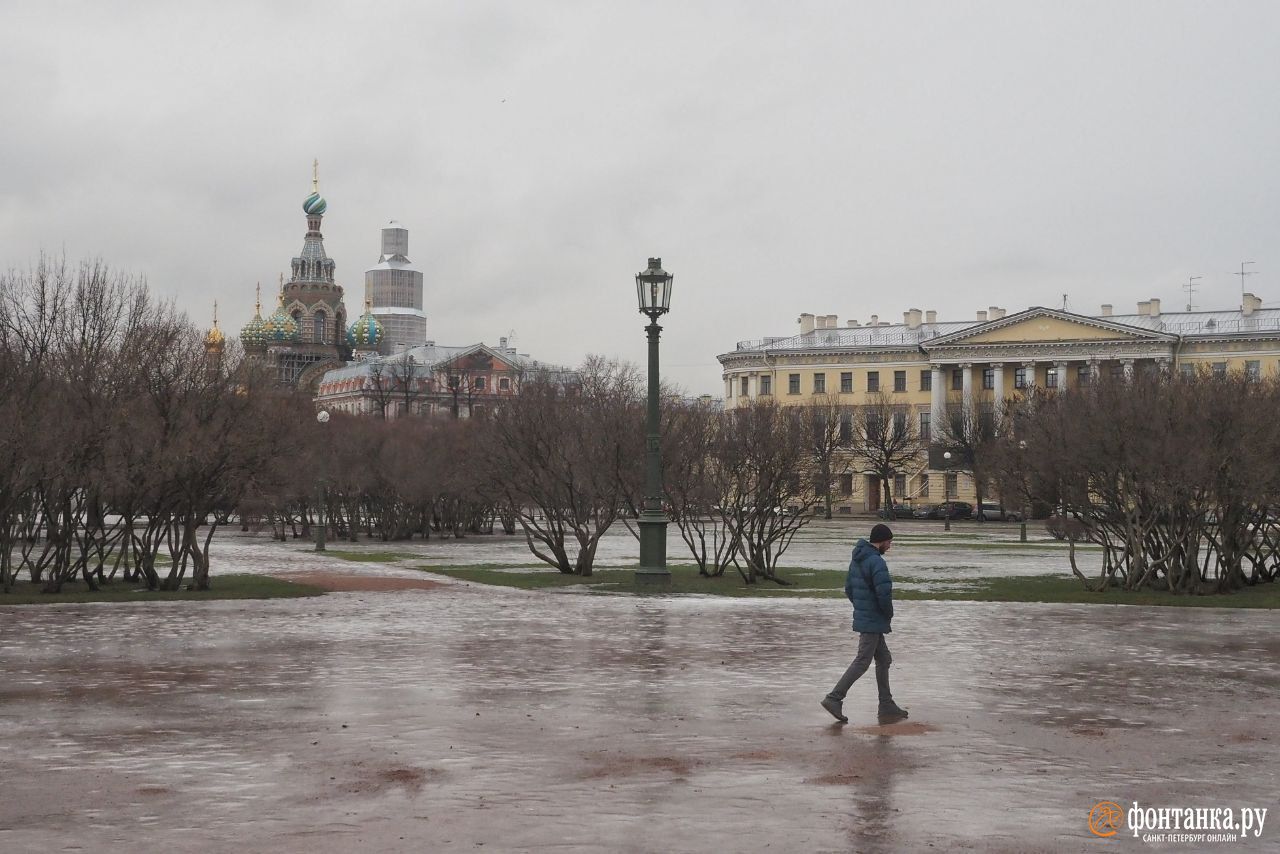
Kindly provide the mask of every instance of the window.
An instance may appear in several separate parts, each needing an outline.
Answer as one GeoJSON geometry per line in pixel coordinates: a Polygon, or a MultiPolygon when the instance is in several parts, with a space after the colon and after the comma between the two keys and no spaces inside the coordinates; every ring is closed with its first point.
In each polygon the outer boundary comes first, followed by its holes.
{"type": "Polygon", "coordinates": [[[1227,362],[1216,362],[1212,364],[1212,372],[1215,377],[1225,377],[1227,372],[1227,362]]]}
{"type": "Polygon", "coordinates": [[[901,473],[896,473],[894,476],[894,494],[900,498],[906,495],[906,475],[901,473]]]}
{"type": "Polygon", "coordinates": [[[906,370],[894,370],[894,392],[906,392],[907,387],[906,370]]]}
{"type": "Polygon", "coordinates": [[[920,391],[931,391],[932,387],[932,371],[928,369],[920,371],[920,391]]]}
{"type": "Polygon", "coordinates": [[[846,444],[852,441],[852,420],[853,416],[851,411],[841,411],[839,421],[839,442],[846,444]]]}
{"type": "Polygon", "coordinates": [[[1091,367],[1088,365],[1082,365],[1077,367],[1077,384],[1082,387],[1089,385],[1091,377],[1091,367]]]}
{"type": "Polygon", "coordinates": [[[1124,366],[1121,364],[1112,364],[1109,370],[1110,377],[1114,380],[1121,380],[1124,376],[1124,366]]]}
{"type": "Polygon", "coordinates": [[[1048,368],[1046,372],[1046,388],[1058,388],[1058,372],[1056,368],[1048,368]]]}
{"type": "Polygon", "coordinates": [[[840,477],[840,495],[849,496],[853,494],[853,474],[842,474],[840,477]]]}
{"type": "Polygon", "coordinates": [[[982,381],[982,388],[985,390],[993,390],[995,387],[995,373],[994,368],[983,368],[982,381]]]}
{"type": "Polygon", "coordinates": [[[771,376],[764,375],[759,377],[759,391],[760,395],[769,396],[771,395],[771,376]]]}
{"type": "Polygon", "coordinates": [[[816,394],[824,394],[826,391],[826,377],[825,373],[815,373],[813,379],[813,392],[816,394]]]}
{"type": "Polygon", "coordinates": [[[921,473],[918,477],[918,484],[917,497],[924,498],[929,498],[929,475],[926,473],[921,473]]]}
{"type": "Polygon", "coordinates": [[[907,413],[903,412],[897,412],[893,414],[893,422],[895,434],[899,436],[905,435],[907,430],[907,413]]]}
{"type": "Polygon", "coordinates": [[[504,377],[499,379],[499,389],[505,391],[510,390],[511,386],[511,382],[510,378],[504,377]]]}
{"type": "Polygon", "coordinates": [[[326,315],[322,312],[317,312],[314,317],[313,322],[313,340],[317,342],[323,342],[325,337],[326,323],[326,315]]]}
{"type": "Polygon", "coordinates": [[[840,389],[841,393],[853,393],[853,372],[842,372],[840,376],[840,389]]]}
{"type": "Polygon", "coordinates": [[[964,378],[964,369],[953,369],[951,377],[951,389],[954,391],[963,390],[964,378]]]}
{"type": "Polygon", "coordinates": [[[945,474],[945,498],[948,500],[953,500],[958,498],[958,478],[957,473],[949,472],[945,474]]]}
{"type": "Polygon", "coordinates": [[[931,413],[926,411],[919,414],[919,428],[921,441],[926,442],[930,441],[930,429],[931,413]]]}
{"type": "Polygon", "coordinates": [[[868,371],[867,376],[867,392],[879,392],[879,376],[878,371],[868,371]]]}
{"type": "Polygon", "coordinates": [[[485,390],[486,386],[486,377],[476,377],[474,381],[474,386],[475,390],[480,391],[485,390]]]}
{"type": "Polygon", "coordinates": [[[745,397],[749,395],[749,378],[745,376],[740,378],[740,396],[745,397]]]}
{"type": "Polygon", "coordinates": [[[800,374],[796,373],[788,375],[788,394],[800,394],[800,374]]]}
{"type": "Polygon", "coordinates": [[[1026,369],[1022,367],[1020,367],[1015,369],[1014,376],[1014,389],[1023,389],[1027,387],[1026,369]]]}
{"type": "Polygon", "coordinates": [[[1245,374],[1248,379],[1253,380],[1258,380],[1260,377],[1260,361],[1256,360],[1250,360],[1245,362],[1245,374]]]}
{"type": "Polygon", "coordinates": [[[1194,377],[1196,371],[1194,365],[1185,363],[1180,366],[1180,372],[1183,377],[1189,379],[1194,377]]]}

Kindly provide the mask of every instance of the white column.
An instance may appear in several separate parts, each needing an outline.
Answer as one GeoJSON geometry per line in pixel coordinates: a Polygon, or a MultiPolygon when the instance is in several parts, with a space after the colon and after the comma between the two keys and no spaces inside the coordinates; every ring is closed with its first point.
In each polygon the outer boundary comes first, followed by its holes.
{"type": "Polygon", "coordinates": [[[1004,394],[1004,367],[1003,363],[992,363],[991,367],[993,371],[993,393],[994,415],[998,423],[1001,414],[1005,399],[1004,394]]]}
{"type": "Polygon", "coordinates": [[[1096,385],[1100,377],[1100,360],[1096,357],[1091,357],[1088,361],[1090,379],[1090,383],[1096,385]]]}
{"type": "Polygon", "coordinates": [[[1134,376],[1134,359],[1122,359],[1123,376],[1126,383],[1132,383],[1134,376]]]}
{"type": "Polygon", "coordinates": [[[972,363],[963,363],[959,366],[962,372],[962,410],[964,414],[962,424],[967,426],[976,423],[976,416],[973,385],[972,363]]]}
{"type": "Polygon", "coordinates": [[[938,437],[940,426],[946,419],[946,399],[945,372],[942,365],[934,364],[931,368],[931,398],[930,421],[931,439],[938,437]]]}
{"type": "Polygon", "coordinates": [[[1065,361],[1059,361],[1054,364],[1057,372],[1057,389],[1062,392],[1068,388],[1067,371],[1068,373],[1068,363],[1065,361]]]}
{"type": "Polygon", "coordinates": [[[1035,365],[1037,364],[1033,361],[1027,361],[1022,363],[1024,371],[1025,385],[1027,389],[1035,388],[1036,384],[1035,365]]]}

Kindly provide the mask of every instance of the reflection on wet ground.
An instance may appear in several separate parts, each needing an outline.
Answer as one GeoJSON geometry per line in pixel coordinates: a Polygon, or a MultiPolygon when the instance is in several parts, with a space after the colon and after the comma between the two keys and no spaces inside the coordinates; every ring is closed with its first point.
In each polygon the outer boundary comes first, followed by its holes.
{"type": "MultiPolygon", "coordinates": [[[[845,707],[852,723],[840,727],[816,704],[854,652],[840,600],[584,597],[456,585],[443,578],[438,589],[337,593],[314,599],[61,606],[7,609],[0,615],[1,851],[425,851],[479,850],[736,851],[1103,851],[1138,845],[1131,837],[1102,840],[1088,832],[1087,813],[1099,800],[1165,806],[1274,806],[1280,763],[1275,740],[1278,644],[1269,612],[927,602],[901,602],[893,636],[895,696],[912,711],[909,723],[877,728],[873,681],[857,684],[845,707]]],[[[271,567],[390,574],[414,572],[305,555],[296,545],[233,539],[219,545],[230,559],[271,567]]],[[[1268,829],[1244,849],[1272,849],[1279,830],[1268,829]]]]}

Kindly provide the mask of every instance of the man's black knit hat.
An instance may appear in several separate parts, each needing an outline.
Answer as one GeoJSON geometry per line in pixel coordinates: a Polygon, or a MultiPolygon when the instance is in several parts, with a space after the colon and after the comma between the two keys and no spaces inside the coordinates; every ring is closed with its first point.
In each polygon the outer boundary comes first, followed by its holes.
{"type": "Polygon", "coordinates": [[[887,525],[881,523],[875,525],[872,529],[868,541],[872,543],[886,542],[892,540],[893,534],[891,530],[887,525]]]}

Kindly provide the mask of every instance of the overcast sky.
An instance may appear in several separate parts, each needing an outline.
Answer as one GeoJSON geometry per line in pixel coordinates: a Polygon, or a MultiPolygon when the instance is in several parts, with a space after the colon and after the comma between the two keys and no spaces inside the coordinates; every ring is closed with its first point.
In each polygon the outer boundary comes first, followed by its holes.
{"type": "Polygon", "coordinates": [[[95,255],[145,278],[204,324],[216,298],[229,332],[251,317],[255,281],[269,291],[301,246],[312,159],[319,158],[326,245],[354,316],[362,302],[364,270],[378,260],[379,229],[393,217],[410,229],[410,257],[425,274],[429,338],[456,345],[513,334],[520,351],[567,365],[598,352],[644,363],[644,318],[636,312],[633,275],[655,254],[676,277],[672,311],[664,320],[664,374],[694,392],[724,393],[716,357],[742,339],[795,333],[800,312],[898,320],[906,308],[937,309],[942,319],[970,318],[980,307],[1050,305],[1091,313],[1104,301],[1128,312],[1139,298],[1162,297],[1166,310],[1184,304],[1187,276],[1202,275],[1196,306],[1234,309],[1240,302],[1239,262],[1256,261],[1248,286],[1271,306],[1280,298],[1280,2],[750,3],[581,2],[10,3],[0,16],[0,267],[25,266],[44,250],[77,259],[95,255]]]}

